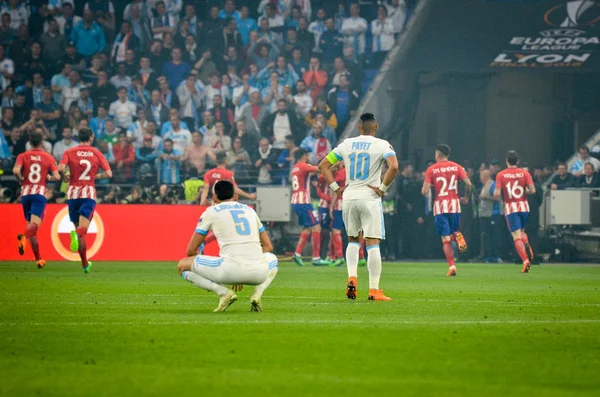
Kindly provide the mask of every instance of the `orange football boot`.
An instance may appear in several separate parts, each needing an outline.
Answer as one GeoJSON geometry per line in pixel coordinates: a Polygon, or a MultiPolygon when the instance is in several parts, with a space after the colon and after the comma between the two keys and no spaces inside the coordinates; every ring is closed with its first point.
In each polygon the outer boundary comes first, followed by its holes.
{"type": "Polygon", "coordinates": [[[41,269],[45,267],[46,263],[46,261],[42,259],[37,261],[36,262],[38,269],[41,269]]]}
{"type": "Polygon", "coordinates": [[[455,266],[453,265],[454,266],[450,266],[447,275],[447,277],[454,276],[458,275],[457,274],[457,270],[455,266]]]}
{"type": "Polygon", "coordinates": [[[467,244],[462,233],[458,232],[455,233],[455,238],[457,243],[459,252],[462,253],[466,252],[467,250],[467,244]]]}
{"type": "Polygon", "coordinates": [[[24,254],[26,247],[26,237],[23,235],[25,234],[20,234],[17,236],[18,244],[18,250],[20,255],[24,255],[24,254]]]}
{"type": "Polygon", "coordinates": [[[532,249],[530,244],[529,243],[525,243],[524,246],[528,254],[528,257],[530,262],[533,261],[534,257],[534,253],[532,249]]]}
{"type": "Polygon", "coordinates": [[[346,291],[346,295],[348,299],[355,300],[357,297],[357,286],[358,282],[356,277],[349,277],[346,291]]]}
{"type": "Polygon", "coordinates": [[[379,301],[390,301],[393,299],[386,296],[385,297],[383,290],[379,289],[379,290],[370,289],[369,292],[368,300],[379,301]]]}
{"type": "Polygon", "coordinates": [[[529,261],[525,261],[522,268],[521,273],[528,273],[530,270],[531,266],[529,261]]]}

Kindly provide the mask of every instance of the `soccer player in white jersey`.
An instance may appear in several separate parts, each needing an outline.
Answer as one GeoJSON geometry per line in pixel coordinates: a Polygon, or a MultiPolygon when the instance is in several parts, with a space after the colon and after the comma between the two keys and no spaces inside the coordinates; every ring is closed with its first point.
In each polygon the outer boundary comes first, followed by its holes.
{"type": "Polygon", "coordinates": [[[235,290],[239,290],[243,284],[257,286],[251,297],[251,311],[262,311],[261,296],[276,276],[278,269],[278,258],[271,252],[273,248],[269,237],[256,212],[246,205],[236,202],[239,196],[234,193],[234,186],[231,182],[223,180],[215,183],[213,200],[215,204],[202,214],[195,231],[188,245],[187,252],[188,257],[179,261],[178,269],[183,278],[200,288],[217,293],[220,298],[219,306],[213,312],[223,312],[238,299],[234,291],[224,286],[225,284],[232,285],[235,290]],[[207,234],[212,230],[220,246],[220,257],[196,255],[207,234]]]}
{"type": "Polygon", "coordinates": [[[382,266],[379,245],[380,241],[385,238],[385,230],[381,198],[395,178],[398,170],[398,163],[394,149],[387,141],[376,138],[378,125],[373,114],[367,113],[361,115],[358,127],[359,137],[346,139],[327,156],[319,165],[322,174],[332,191],[343,195],[342,215],[348,236],[349,242],[346,252],[346,259],[349,278],[346,293],[348,299],[357,299],[357,272],[361,237],[365,237],[368,255],[369,285],[368,300],[391,301],[379,287],[382,266]],[[334,164],[343,159],[346,169],[346,185],[343,189],[335,181],[330,168],[334,164]],[[382,168],[385,162],[390,167],[381,181],[382,168]]]}

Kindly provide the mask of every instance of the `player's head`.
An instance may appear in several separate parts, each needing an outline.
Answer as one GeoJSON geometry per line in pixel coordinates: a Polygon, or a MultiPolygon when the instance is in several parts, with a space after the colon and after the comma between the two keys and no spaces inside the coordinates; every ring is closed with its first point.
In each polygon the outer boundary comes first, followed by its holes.
{"type": "Polygon", "coordinates": [[[437,162],[447,160],[450,156],[451,155],[451,151],[450,146],[449,146],[445,144],[440,144],[436,146],[436,148],[435,157],[437,162]]]}
{"type": "Polygon", "coordinates": [[[294,157],[297,163],[298,162],[307,162],[309,157],[309,153],[307,150],[300,148],[294,152],[294,157]]]}
{"type": "Polygon", "coordinates": [[[236,193],[235,194],[235,189],[233,183],[229,181],[224,180],[220,180],[214,185],[213,192],[213,202],[218,203],[226,201],[237,201],[238,197],[236,193]]]}
{"type": "Polygon", "coordinates": [[[81,128],[78,132],[78,136],[80,143],[85,144],[91,144],[93,141],[94,136],[93,131],[89,128],[81,128]]]}
{"type": "Polygon", "coordinates": [[[519,162],[519,156],[517,152],[513,150],[511,150],[507,152],[506,158],[506,162],[508,167],[513,166],[517,166],[519,162]]]}
{"type": "Polygon", "coordinates": [[[36,129],[36,130],[30,132],[29,135],[29,141],[33,149],[34,148],[39,148],[42,146],[43,138],[41,132],[36,129]]]}
{"type": "Polygon", "coordinates": [[[219,152],[218,154],[217,152],[216,159],[217,165],[222,166],[226,165],[227,163],[227,156],[225,152],[219,152]]]}
{"type": "Polygon", "coordinates": [[[371,113],[365,113],[360,116],[360,120],[358,124],[358,130],[361,135],[368,135],[375,136],[378,131],[378,125],[375,119],[375,116],[371,113]]]}

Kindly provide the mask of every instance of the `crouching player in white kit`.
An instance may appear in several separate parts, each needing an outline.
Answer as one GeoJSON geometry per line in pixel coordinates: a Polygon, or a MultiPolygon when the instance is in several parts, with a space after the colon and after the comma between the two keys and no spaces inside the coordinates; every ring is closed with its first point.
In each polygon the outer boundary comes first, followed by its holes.
{"type": "Polygon", "coordinates": [[[270,252],[273,248],[270,239],[256,213],[252,208],[237,202],[238,196],[234,192],[234,186],[231,182],[222,180],[215,184],[213,200],[215,204],[203,213],[187,248],[187,257],[178,262],[178,269],[183,278],[200,288],[217,293],[220,298],[219,306],[213,312],[223,312],[238,299],[235,292],[223,285],[233,285],[236,290],[244,284],[257,286],[251,297],[251,311],[262,311],[261,296],[276,276],[278,269],[278,261],[276,256],[270,252]],[[220,257],[196,255],[207,234],[212,230],[220,246],[220,257]]]}
{"type": "Polygon", "coordinates": [[[379,288],[382,265],[379,244],[385,237],[385,230],[381,198],[396,176],[398,169],[398,163],[394,149],[387,141],[376,138],[378,126],[373,114],[366,113],[361,115],[358,127],[359,137],[346,139],[327,156],[319,165],[322,174],[332,191],[343,195],[342,214],[349,241],[346,251],[346,259],[349,278],[346,293],[348,299],[357,299],[357,273],[361,237],[365,238],[368,255],[367,263],[369,272],[369,300],[391,301],[379,288]],[[332,165],[343,159],[346,169],[346,187],[342,188],[334,181],[334,177],[330,169],[332,165]],[[381,182],[382,167],[385,162],[390,167],[381,182]]]}

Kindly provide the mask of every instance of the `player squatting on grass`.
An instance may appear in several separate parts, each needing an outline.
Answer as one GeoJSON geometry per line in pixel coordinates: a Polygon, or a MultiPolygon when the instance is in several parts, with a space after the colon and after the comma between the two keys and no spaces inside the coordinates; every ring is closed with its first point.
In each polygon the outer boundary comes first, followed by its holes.
{"type": "Polygon", "coordinates": [[[188,257],[179,261],[178,270],[182,277],[198,287],[218,294],[220,301],[214,312],[223,312],[238,299],[235,291],[241,290],[244,284],[256,286],[251,298],[251,311],[262,311],[261,296],[269,286],[278,272],[278,259],[272,252],[273,248],[269,237],[257,214],[252,208],[237,202],[238,197],[232,182],[221,180],[214,185],[213,206],[207,209],[202,215],[188,245],[187,252],[188,257]],[[213,232],[220,246],[220,257],[197,255],[199,249],[209,231],[213,232]],[[226,288],[224,284],[233,285],[232,289],[226,288]]]}
{"type": "Polygon", "coordinates": [[[339,195],[343,195],[342,214],[349,241],[346,251],[346,259],[349,278],[346,293],[348,299],[356,299],[358,286],[357,277],[360,244],[361,238],[365,239],[368,253],[369,289],[368,300],[391,301],[379,287],[382,265],[379,243],[385,236],[385,230],[381,198],[395,178],[398,170],[398,163],[395,151],[389,142],[375,137],[378,131],[378,125],[373,114],[365,113],[360,118],[358,130],[361,136],[345,140],[323,159],[319,165],[322,175],[332,191],[339,195]],[[330,167],[342,160],[346,166],[346,186],[341,188],[335,180],[330,167]],[[381,176],[384,163],[389,165],[382,182],[381,176]]]}

